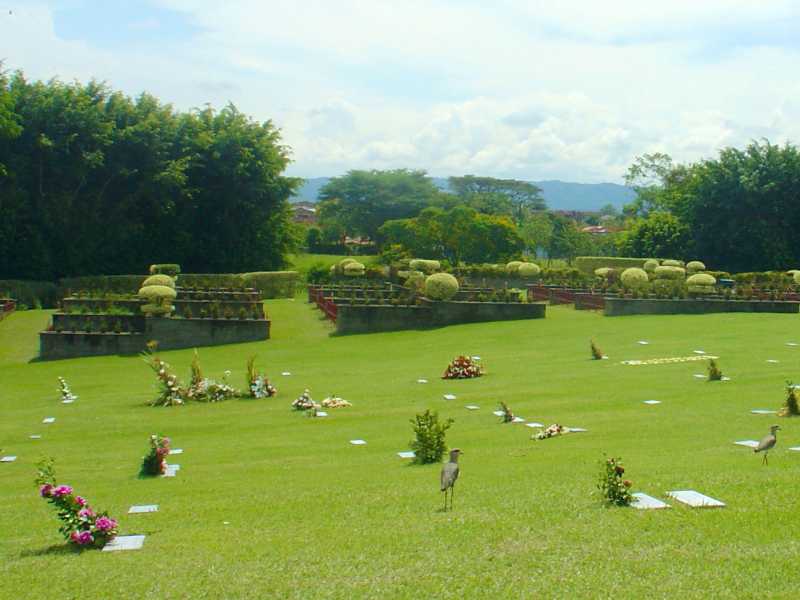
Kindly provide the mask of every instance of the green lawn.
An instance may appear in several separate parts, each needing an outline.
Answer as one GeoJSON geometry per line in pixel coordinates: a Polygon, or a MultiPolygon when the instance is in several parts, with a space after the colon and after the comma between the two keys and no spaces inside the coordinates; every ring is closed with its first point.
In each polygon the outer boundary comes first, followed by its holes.
{"type": "Polygon", "coordinates": [[[311,266],[321,263],[328,267],[335,264],[345,258],[352,258],[366,265],[374,264],[377,260],[377,256],[373,255],[363,256],[352,256],[338,255],[301,253],[303,254],[294,254],[289,256],[289,260],[290,264],[288,268],[300,272],[304,280],[311,266]]]}
{"type": "MultiPolygon", "coordinates": [[[[797,316],[760,314],[608,318],[567,308],[549,308],[546,320],[466,325],[428,331],[335,337],[316,311],[299,299],[268,301],[274,337],[268,342],[199,349],[203,370],[214,377],[231,368],[234,382],[242,382],[247,356],[256,354],[279,388],[278,398],[170,408],[147,407],[154,390],[153,375],[138,357],[109,357],[35,363],[36,333],[48,320],[46,311],[19,312],[0,324],[0,447],[18,461],[0,465],[0,597],[167,598],[655,598],[797,598],[799,454],[787,449],[800,443],[800,421],[748,414],[751,408],[778,408],[788,379],[796,379],[799,348],[784,345],[800,339],[797,316]],[[114,553],[65,551],[55,515],[34,488],[35,463],[43,454],[56,457],[59,479],[120,519],[122,534],[147,534],[142,551],[114,553]],[[429,407],[455,419],[448,442],[465,450],[452,513],[440,513],[439,466],[409,466],[394,453],[408,449],[413,414],[429,407]],[[610,454],[622,456],[635,489],[662,498],[666,490],[695,489],[729,503],[725,509],[648,511],[602,507],[594,493],[601,458],[610,454]],[[165,433],[186,453],[173,459],[183,466],[176,479],[139,480],[136,475],[150,433],[165,433]],[[492,412],[501,399],[527,420],[587,427],[590,431],[535,443],[527,426],[499,424],[492,412]],[[729,382],[707,383],[692,376],[704,370],[703,362],[627,367],[622,359],[690,356],[695,348],[716,354],[729,382]],[[316,400],[335,393],[354,403],[325,419],[306,419],[288,406],[307,386],[316,400]],[[480,354],[489,373],[480,380],[448,382],[437,379],[449,360],[459,353],[480,354]],[[767,468],[752,451],[731,444],[735,439],[761,438],[775,420],[783,427],[767,468]],[[64,376],[80,399],[67,407],[57,400],[57,376],[64,376]],[[129,505],[159,503],[158,514],[126,515],[129,505]],[[592,336],[611,359],[591,362],[587,343],[592,336]],[[350,446],[353,437],[368,440],[367,447],[350,446]],[[657,407],[641,404],[645,398],[663,400],[657,407]],[[58,418],[53,425],[40,424],[46,415],[58,418]],[[482,406],[478,412],[463,409],[470,402],[482,406]],[[444,392],[458,395],[455,401],[442,400],[444,392]]],[[[175,351],[162,354],[186,379],[192,351],[175,351]]]]}

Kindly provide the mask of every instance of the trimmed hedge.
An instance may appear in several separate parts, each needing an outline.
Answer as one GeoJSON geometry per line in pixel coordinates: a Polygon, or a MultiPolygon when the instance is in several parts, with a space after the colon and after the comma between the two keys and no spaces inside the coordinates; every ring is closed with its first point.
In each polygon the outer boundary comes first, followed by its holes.
{"type": "Polygon", "coordinates": [[[708,286],[712,287],[716,285],[716,279],[712,275],[704,273],[698,273],[693,275],[692,275],[686,280],[686,284],[690,286],[708,286]]]}
{"type": "Polygon", "coordinates": [[[161,274],[169,276],[173,278],[177,277],[181,273],[180,265],[176,264],[152,264],[149,269],[149,273],[152,275],[161,274]]]}
{"type": "Polygon", "coordinates": [[[40,306],[44,308],[52,308],[56,307],[60,298],[56,284],[51,282],[39,281],[13,280],[0,280],[0,297],[9,297],[15,299],[19,304],[23,304],[31,308],[35,308],[40,306]]]}
{"type": "Polygon", "coordinates": [[[362,263],[355,261],[348,263],[344,265],[344,275],[351,277],[364,277],[366,269],[362,263]]]}
{"type": "Polygon", "coordinates": [[[160,274],[156,274],[146,278],[142,284],[142,287],[153,286],[164,286],[168,287],[175,288],[175,283],[172,277],[166,275],[160,274]]]}
{"type": "Polygon", "coordinates": [[[521,277],[525,279],[533,279],[539,276],[541,272],[541,268],[537,264],[533,263],[524,263],[519,266],[517,270],[517,274],[521,277]]]}
{"type": "Polygon", "coordinates": [[[638,289],[644,287],[648,284],[649,280],[647,272],[644,269],[632,267],[625,270],[621,275],[621,280],[625,288],[632,289],[638,289]]]}
{"type": "Polygon", "coordinates": [[[78,291],[93,291],[126,294],[136,294],[145,278],[144,275],[100,275],[96,276],[89,276],[66,278],[59,280],[59,284],[63,297],[78,291]]]}
{"type": "Polygon", "coordinates": [[[409,263],[409,270],[420,271],[426,274],[432,274],[441,270],[441,264],[438,260],[416,259],[412,259],[409,263]]]}
{"type": "Polygon", "coordinates": [[[263,298],[289,298],[294,297],[297,285],[300,279],[300,274],[296,271],[272,271],[268,272],[256,272],[246,273],[241,276],[244,286],[254,288],[261,292],[263,298]]]}
{"type": "Polygon", "coordinates": [[[687,272],[693,273],[697,273],[706,270],[706,266],[703,262],[699,261],[691,261],[686,264],[686,268],[687,272]]]}
{"type": "Polygon", "coordinates": [[[425,282],[425,296],[433,300],[448,300],[455,296],[459,289],[458,280],[452,275],[445,273],[438,273],[433,275],[428,276],[425,282]]]}
{"type": "Polygon", "coordinates": [[[660,279],[683,280],[685,277],[685,270],[677,266],[663,265],[655,268],[655,274],[656,278],[660,279]]]}
{"type": "Polygon", "coordinates": [[[655,259],[649,259],[644,262],[643,268],[645,271],[652,274],[659,265],[659,261],[655,259]]]}
{"type": "Polygon", "coordinates": [[[506,272],[515,276],[519,268],[523,263],[522,261],[511,261],[506,264],[506,272]]]}
{"type": "Polygon", "coordinates": [[[607,267],[622,270],[633,267],[640,268],[644,268],[645,262],[653,259],[641,258],[615,257],[575,257],[575,267],[584,273],[593,274],[599,268],[607,267]]]}
{"type": "Polygon", "coordinates": [[[684,265],[683,261],[671,259],[667,259],[662,261],[662,266],[677,267],[683,268],[685,266],[684,265]]]}

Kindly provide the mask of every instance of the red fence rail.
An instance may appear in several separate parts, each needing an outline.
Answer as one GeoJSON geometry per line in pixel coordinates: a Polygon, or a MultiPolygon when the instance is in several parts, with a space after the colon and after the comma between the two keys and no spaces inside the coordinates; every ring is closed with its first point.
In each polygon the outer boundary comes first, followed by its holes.
{"type": "Polygon", "coordinates": [[[15,301],[11,300],[0,300],[0,320],[1,320],[14,311],[16,307],[15,301]]]}
{"type": "Polygon", "coordinates": [[[332,321],[335,323],[338,315],[338,309],[336,305],[333,301],[332,297],[326,297],[323,289],[316,286],[308,286],[308,301],[315,303],[320,310],[332,321]]]}

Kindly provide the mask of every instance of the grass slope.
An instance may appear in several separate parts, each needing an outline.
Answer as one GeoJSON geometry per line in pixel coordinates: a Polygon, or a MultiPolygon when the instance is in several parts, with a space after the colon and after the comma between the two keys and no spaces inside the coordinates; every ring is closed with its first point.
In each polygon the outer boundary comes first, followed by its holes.
{"type": "MultiPolygon", "coordinates": [[[[313,598],[748,597],[793,598],[797,591],[798,516],[796,502],[800,455],[786,449],[800,442],[800,420],[780,419],[779,443],[767,468],[750,450],[732,445],[733,440],[762,437],[775,418],[750,415],[751,408],[778,408],[786,379],[795,378],[799,348],[784,345],[797,333],[797,316],[763,314],[608,318],[567,308],[549,308],[546,320],[466,325],[435,330],[329,338],[330,326],[301,299],[268,301],[275,338],[266,342],[200,349],[201,363],[208,376],[232,369],[234,383],[243,380],[246,357],[254,353],[280,389],[278,398],[164,409],[145,406],[153,391],[153,376],[138,357],[109,357],[29,363],[35,352],[35,332],[48,322],[45,311],[19,312],[0,324],[0,447],[19,460],[0,466],[0,580],[5,598],[40,597],[56,590],[65,597],[164,598],[313,598]],[[122,534],[147,533],[144,550],[130,553],[71,552],[58,538],[56,516],[32,486],[36,460],[43,455],[56,456],[59,478],[120,519],[122,534]],[[465,450],[453,513],[440,513],[439,466],[411,467],[394,454],[409,447],[411,416],[429,407],[456,419],[447,441],[465,450]],[[622,455],[635,489],[660,497],[668,490],[693,488],[729,503],[726,509],[647,511],[603,508],[593,494],[603,455],[622,455]],[[140,480],[135,476],[150,433],[165,433],[186,453],[173,459],[183,466],[176,479],[140,480]],[[501,398],[526,419],[588,427],[589,432],[534,443],[526,426],[499,424],[491,412],[501,398]],[[709,383],[692,378],[704,363],[625,367],[621,359],[689,356],[697,347],[721,356],[720,365],[731,382],[709,383]],[[330,419],[308,419],[289,410],[289,404],[307,386],[316,400],[333,393],[353,401],[353,408],[333,411],[330,419]],[[457,353],[481,354],[489,374],[478,381],[444,382],[437,377],[457,353]],[[58,403],[56,377],[63,375],[81,399],[69,407],[58,403]],[[159,513],[127,516],[129,505],[157,502],[159,513]],[[588,338],[594,337],[610,360],[589,361],[588,338]],[[347,444],[358,436],[369,441],[363,448],[347,444]],[[662,399],[661,406],[644,406],[644,399],[662,399]],[[44,416],[58,417],[54,425],[41,425],[44,416]],[[457,394],[456,401],[443,401],[444,392],[457,394]],[[469,403],[480,404],[480,412],[463,409],[469,403]]],[[[191,350],[162,355],[186,378],[191,350]]]]}

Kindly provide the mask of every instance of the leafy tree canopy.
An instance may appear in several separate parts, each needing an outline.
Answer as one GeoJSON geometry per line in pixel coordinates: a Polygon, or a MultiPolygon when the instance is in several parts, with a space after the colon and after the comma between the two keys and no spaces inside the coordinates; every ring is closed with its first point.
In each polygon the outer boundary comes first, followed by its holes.
{"type": "Polygon", "coordinates": [[[480,195],[488,198],[500,196],[507,198],[513,208],[513,214],[518,223],[522,221],[527,213],[531,211],[543,210],[546,206],[539,187],[529,182],[511,179],[500,179],[489,177],[482,177],[471,175],[466,175],[459,177],[450,177],[448,181],[451,190],[458,196],[465,199],[480,195]]]}

